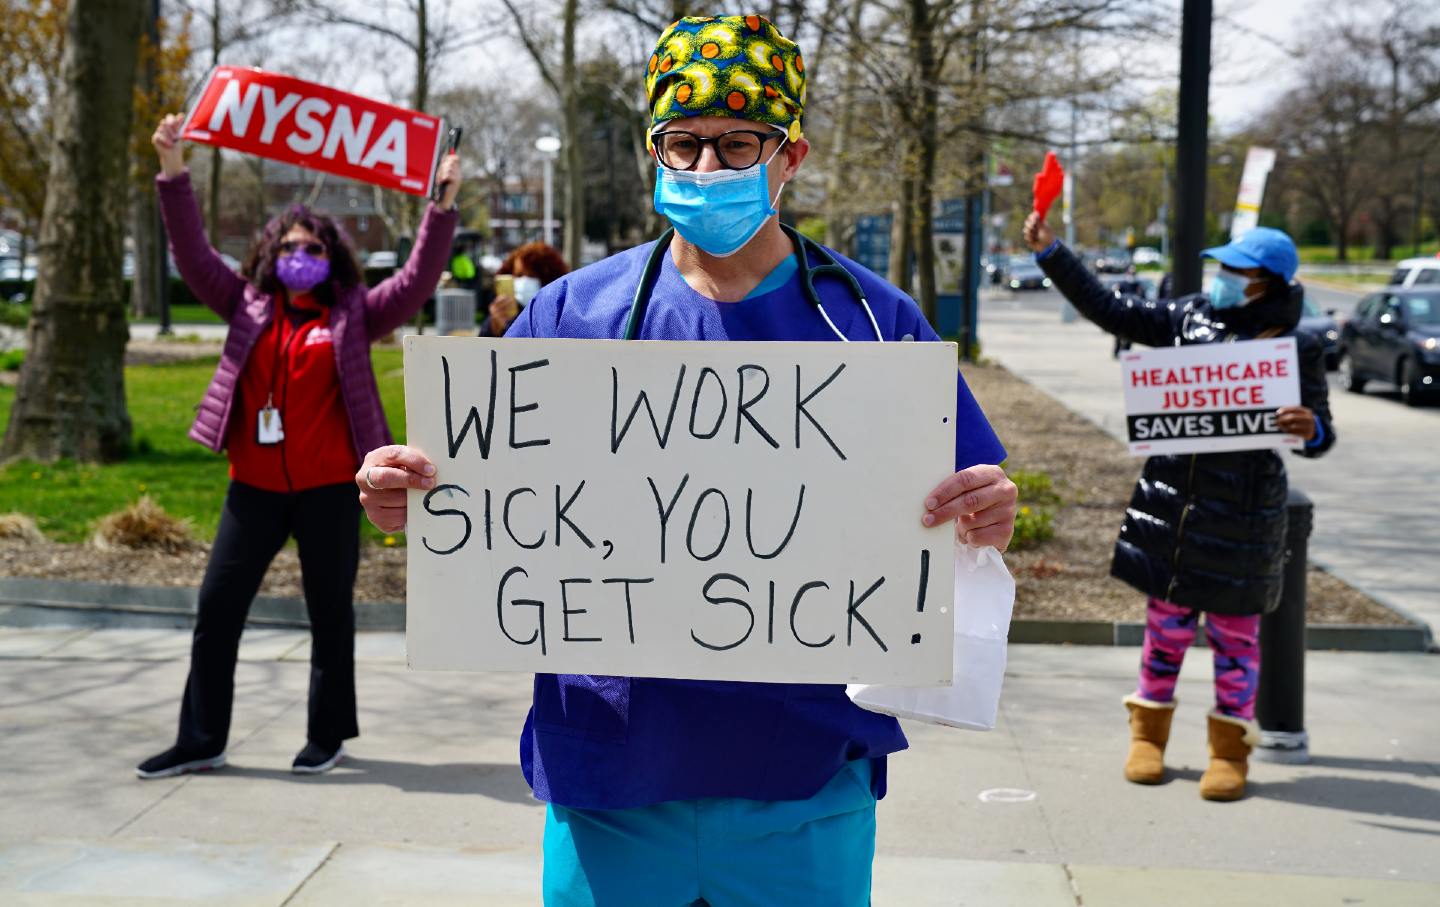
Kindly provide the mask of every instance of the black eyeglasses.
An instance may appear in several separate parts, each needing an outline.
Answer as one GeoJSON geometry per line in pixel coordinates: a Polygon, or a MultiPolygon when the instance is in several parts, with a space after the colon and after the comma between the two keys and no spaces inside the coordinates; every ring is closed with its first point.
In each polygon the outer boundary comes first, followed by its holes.
{"type": "Polygon", "coordinates": [[[280,252],[287,255],[292,254],[297,251],[302,250],[312,257],[319,257],[326,254],[326,249],[324,245],[318,242],[306,242],[292,240],[281,242],[278,247],[280,252]]]}
{"type": "Polygon", "coordinates": [[[700,160],[704,145],[711,144],[722,167],[733,170],[745,170],[758,163],[767,140],[787,137],[784,131],[732,130],[712,138],[699,136],[683,131],[671,131],[656,133],[652,138],[660,162],[667,168],[686,171],[694,169],[700,160]]]}

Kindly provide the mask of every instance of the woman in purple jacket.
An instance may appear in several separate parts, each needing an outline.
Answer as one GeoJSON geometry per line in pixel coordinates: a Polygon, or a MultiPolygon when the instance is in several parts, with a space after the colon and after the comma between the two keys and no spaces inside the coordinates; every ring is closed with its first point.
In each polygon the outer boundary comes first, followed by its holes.
{"type": "Polygon", "coordinates": [[[329,771],[344,755],[343,741],[358,735],[353,662],[354,624],[353,593],[359,558],[359,508],[351,482],[366,451],[391,443],[371,363],[369,346],[412,318],[433,291],[446,264],[458,215],[459,161],[452,153],[442,161],[437,179],[445,188],[442,199],[427,209],[411,255],[400,273],[367,290],[350,247],[332,219],[295,205],[263,230],[240,275],[229,269],[206,241],[179,140],[180,117],[165,116],[152,137],[162,164],[157,189],[174,261],[192,292],[229,324],[222,357],[188,435],[229,458],[231,481],[199,596],[190,667],[175,745],[137,766],[141,779],[166,777],[224,766],[238,647],[247,612],[273,557],[291,536],[296,539],[313,639],[307,741],[291,766],[300,775],[329,771]]]}

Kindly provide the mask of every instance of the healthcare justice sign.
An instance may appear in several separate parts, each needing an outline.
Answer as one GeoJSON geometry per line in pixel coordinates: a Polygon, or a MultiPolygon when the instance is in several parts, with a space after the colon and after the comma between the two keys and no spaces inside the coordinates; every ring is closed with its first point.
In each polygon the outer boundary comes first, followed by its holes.
{"type": "Polygon", "coordinates": [[[1301,446],[1300,437],[1280,431],[1275,410],[1300,403],[1296,346],[1293,338],[1224,343],[1214,343],[1127,352],[1122,358],[1129,449],[1132,455],[1201,453],[1301,446]]]}
{"type": "Polygon", "coordinates": [[[952,344],[704,343],[406,337],[404,347],[408,441],[437,464],[437,487],[408,492],[407,655],[413,669],[497,670],[781,682],[947,684],[952,676],[955,582],[953,525],[925,529],[920,523],[925,495],[953,470],[956,393],[955,348],[952,344]]]}
{"type": "Polygon", "coordinates": [[[221,66],[213,70],[182,128],[182,137],[418,195],[429,195],[442,141],[442,119],[294,78],[256,69],[221,66]]]}

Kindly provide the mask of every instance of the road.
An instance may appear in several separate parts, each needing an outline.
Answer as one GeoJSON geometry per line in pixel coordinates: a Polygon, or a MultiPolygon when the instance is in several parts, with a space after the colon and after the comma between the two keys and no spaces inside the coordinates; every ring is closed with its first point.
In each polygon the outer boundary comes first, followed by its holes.
{"type": "MultiPolygon", "coordinates": [[[[1310,557],[1363,590],[1425,621],[1440,636],[1440,597],[1435,572],[1440,543],[1440,407],[1408,408],[1393,393],[1382,390],[1359,396],[1342,391],[1332,377],[1330,401],[1339,442],[1326,456],[1315,461],[1289,460],[1290,477],[1315,503],[1315,530],[1310,543],[1310,557]]],[[[982,300],[980,335],[982,351],[1120,439],[1124,437],[1124,418],[1118,366],[1111,357],[1112,340],[1089,322],[1062,323],[1058,292],[1015,294],[997,293],[982,300]]],[[[1320,306],[1350,311],[1359,294],[1319,288],[1314,295],[1320,306]]]]}

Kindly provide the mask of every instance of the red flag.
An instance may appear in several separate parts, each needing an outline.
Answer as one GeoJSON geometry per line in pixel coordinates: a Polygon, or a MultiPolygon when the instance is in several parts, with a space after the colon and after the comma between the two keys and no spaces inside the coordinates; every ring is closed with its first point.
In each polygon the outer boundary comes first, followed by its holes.
{"type": "Polygon", "coordinates": [[[1042,170],[1035,175],[1033,185],[1033,209],[1043,220],[1055,199],[1061,194],[1063,188],[1064,172],[1054,152],[1050,151],[1046,153],[1042,170]]]}
{"type": "Polygon", "coordinates": [[[442,142],[442,119],[291,77],[249,68],[220,66],[212,71],[194,107],[188,112],[181,134],[186,140],[219,146],[422,196],[429,195],[442,142]]]}

